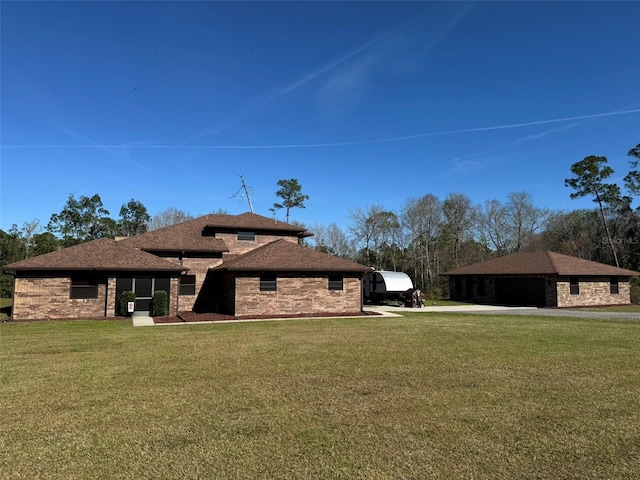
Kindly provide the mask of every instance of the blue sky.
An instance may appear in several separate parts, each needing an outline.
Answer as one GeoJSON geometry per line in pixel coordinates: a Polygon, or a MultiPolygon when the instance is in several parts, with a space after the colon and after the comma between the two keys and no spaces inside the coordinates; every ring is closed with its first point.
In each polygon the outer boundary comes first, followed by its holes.
{"type": "Polygon", "coordinates": [[[504,201],[509,192],[528,190],[538,206],[559,209],[592,207],[590,200],[572,201],[564,184],[571,164],[589,155],[607,156],[619,182],[628,170],[627,151],[640,141],[640,2],[317,2],[2,2],[1,7],[0,229],[37,218],[45,226],[51,214],[61,210],[69,194],[89,196],[98,193],[115,219],[122,204],[133,198],[142,202],[152,215],[172,206],[196,215],[223,209],[232,214],[248,211],[247,201],[234,196],[244,175],[256,213],[270,217],[278,179],[297,178],[309,198],[306,209],[292,211],[292,220],[349,227],[349,211],[377,204],[398,212],[407,199],[431,193],[443,199],[451,192],[465,193],[475,204],[494,198],[504,201]]]}

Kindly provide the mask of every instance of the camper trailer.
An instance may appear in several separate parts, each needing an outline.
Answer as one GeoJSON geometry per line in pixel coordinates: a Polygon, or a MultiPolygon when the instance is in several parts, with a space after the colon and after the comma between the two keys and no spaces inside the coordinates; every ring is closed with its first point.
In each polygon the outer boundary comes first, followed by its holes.
{"type": "Polygon", "coordinates": [[[391,300],[396,300],[404,302],[405,296],[408,290],[413,290],[413,284],[409,276],[402,272],[380,271],[372,271],[365,274],[363,281],[363,293],[365,302],[374,303],[381,303],[391,300]]]}

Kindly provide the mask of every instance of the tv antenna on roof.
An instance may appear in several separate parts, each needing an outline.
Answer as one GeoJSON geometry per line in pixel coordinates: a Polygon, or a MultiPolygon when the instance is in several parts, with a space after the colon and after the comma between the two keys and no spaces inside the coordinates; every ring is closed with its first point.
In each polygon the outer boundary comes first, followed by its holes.
{"type": "Polygon", "coordinates": [[[248,188],[244,180],[243,175],[240,175],[241,182],[242,184],[241,186],[236,193],[231,197],[233,198],[237,196],[241,191],[244,191],[244,195],[245,195],[248,202],[251,213],[254,213],[254,211],[251,200],[249,194],[248,188]]]}

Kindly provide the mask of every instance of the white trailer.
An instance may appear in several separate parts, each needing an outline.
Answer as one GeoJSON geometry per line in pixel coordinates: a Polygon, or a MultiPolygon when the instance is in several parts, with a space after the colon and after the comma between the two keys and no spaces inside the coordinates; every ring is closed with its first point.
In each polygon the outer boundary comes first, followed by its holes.
{"type": "Polygon", "coordinates": [[[409,276],[402,272],[380,271],[366,272],[363,281],[363,293],[365,302],[377,303],[381,303],[387,300],[397,300],[404,301],[404,297],[407,292],[414,289],[413,284],[409,276]]]}

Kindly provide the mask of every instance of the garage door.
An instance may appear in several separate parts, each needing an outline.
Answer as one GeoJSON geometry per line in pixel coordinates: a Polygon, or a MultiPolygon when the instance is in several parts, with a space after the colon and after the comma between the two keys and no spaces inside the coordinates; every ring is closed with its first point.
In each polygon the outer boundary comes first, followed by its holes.
{"type": "Polygon", "coordinates": [[[496,281],[496,299],[499,304],[518,306],[546,306],[545,283],[544,278],[498,278],[496,281]]]}

